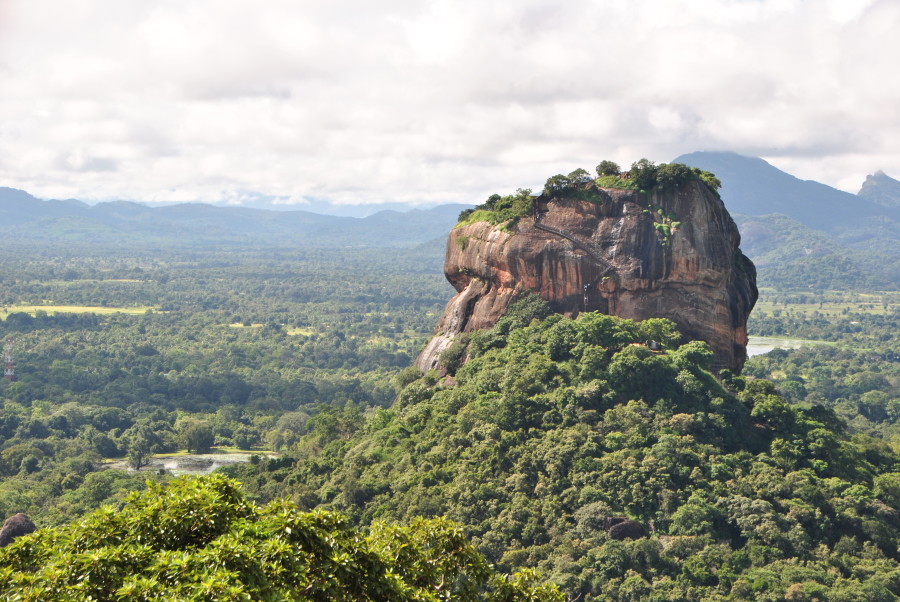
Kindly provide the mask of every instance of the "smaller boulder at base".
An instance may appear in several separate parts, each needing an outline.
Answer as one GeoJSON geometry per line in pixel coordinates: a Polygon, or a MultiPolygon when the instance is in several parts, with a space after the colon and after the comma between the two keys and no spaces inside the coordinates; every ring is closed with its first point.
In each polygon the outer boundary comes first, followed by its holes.
{"type": "Polygon", "coordinates": [[[620,540],[629,539],[637,539],[647,537],[646,529],[639,523],[631,520],[625,519],[609,527],[607,532],[612,539],[620,540]]]}
{"type": "Polygon", "coordinates": [[[29,517],[24,513],[18,513],[6,519],[3,525],[2,530],[0,530],[0,547],[4,547],[10,544],[16,538],[36,531],[36,527],[29,517]]]}

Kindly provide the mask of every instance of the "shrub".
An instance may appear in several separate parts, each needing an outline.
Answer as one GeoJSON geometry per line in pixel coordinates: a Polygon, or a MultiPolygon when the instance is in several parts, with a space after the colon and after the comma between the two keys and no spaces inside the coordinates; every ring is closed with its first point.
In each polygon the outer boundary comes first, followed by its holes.
{"type": "Polygon", "coordinates": [[[455,374],[457,370],[462,364],[465,357],[470,337],[467,333],[463,333],[458,335],[451,345],[440,354],[439,359],[440,365],[450,374],[455,374]]]}
{"type": "Polygon", "coordinates": [[[656,173],[656,186],[663,191],[671,191],[676,190],[689,180],[695,179],[694,171],[689,167],[685,165],[677,163],[663,164],[658,166],[656,173]]]}

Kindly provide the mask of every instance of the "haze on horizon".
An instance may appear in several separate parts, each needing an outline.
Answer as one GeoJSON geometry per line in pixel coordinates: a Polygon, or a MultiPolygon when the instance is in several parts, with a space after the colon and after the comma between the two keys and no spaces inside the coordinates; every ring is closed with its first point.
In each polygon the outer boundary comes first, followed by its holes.
{"type": "Polygon", "coordinates": [[[855,193],[866,176],[878,170],[900,177],[900,82],[892,75],[900,55],[900,3],[892,0],[581,0],[559,4],[548,0],[484,3],[467,0],[301,3],[288,1],[196,0],[192,2],[125,0],[0,0],[0,185],[21,188],[43,198],[78,198],[83,200],[194,201],[237,204],[270,203],[302,209],[378,203],[421,205],[479,202],[493,192],[508,193],[521,186],[541,187],[544,177],[612,158],[625,167],[642,156],[660,162],[695,150],[729,150],[762,157],[780,169],[855,193]]]}

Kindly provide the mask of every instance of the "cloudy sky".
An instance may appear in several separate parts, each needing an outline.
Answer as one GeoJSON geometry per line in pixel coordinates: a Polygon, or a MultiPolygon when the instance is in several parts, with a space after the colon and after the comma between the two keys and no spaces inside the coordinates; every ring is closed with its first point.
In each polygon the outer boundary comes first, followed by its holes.
{"type": "Polygon", "coordinates": [[[611,159],[625,166],[644,156],[661,163],[694,150],[730,150],[761,157],[792,174],[856,192],[866,175],[880,169],[900,179],[900,1],[891,0],[407,0],[0,0],[0,185],[22,188],[41,198],[248,203],[261,198],[307,210],[333,204],[481,202],[490,193],[541,186],[547,176],[611,159]]]}

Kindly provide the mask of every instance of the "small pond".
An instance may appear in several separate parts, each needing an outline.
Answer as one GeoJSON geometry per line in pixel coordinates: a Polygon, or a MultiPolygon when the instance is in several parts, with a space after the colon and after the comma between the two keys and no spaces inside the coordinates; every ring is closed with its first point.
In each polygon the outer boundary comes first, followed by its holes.
{"type": "MultiPolygon", "coordinates": [[[[265,452],[256,454],[245,452],[219,453],[187,454],[172,456],[152,457],[147,465],[141,468],[141,471],[153,471],[164,470],[175,475],[189,475],[207,474],[220,467],[239,463],[248,462],[252,455],[257,455],[265,457],[276,457],[265,452]]],[[[107,464],[107,468],[129,470],[125,459],[107,464]]]]}
{"type": "Polygon", "coordinates": [[[750,336],[747,346],[747,351],[748,357],[764,354],[776,349],[797,349],[804,346],[819,345],[829,345],[833,343],[823,341],[769,337],[750,336]]]}

